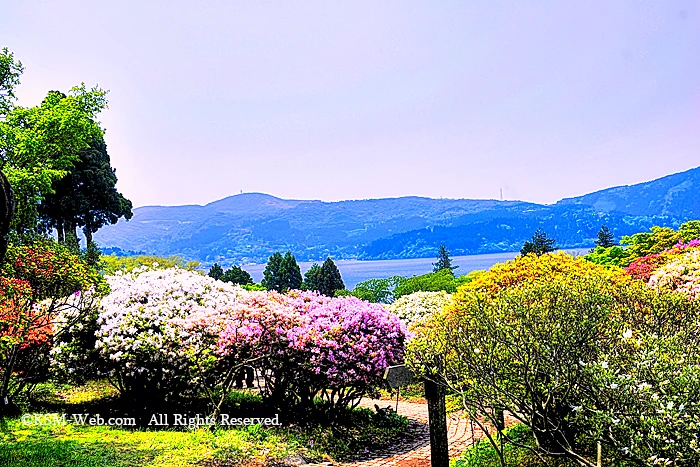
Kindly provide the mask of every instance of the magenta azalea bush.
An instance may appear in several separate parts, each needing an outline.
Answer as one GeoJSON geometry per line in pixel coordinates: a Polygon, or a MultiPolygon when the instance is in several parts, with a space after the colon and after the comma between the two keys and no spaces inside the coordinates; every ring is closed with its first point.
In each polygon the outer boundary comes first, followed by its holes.
{"type": "Polygon", "coordinates": [[[271,293],[259,293],[237,303],[228,313],[231,319],[219,339],[219,353],[223,356],[235,356],[239,359],[258,359],[250,363],[266,378],[267,396],[281,403],[311,404],[314,397],[320,396],[333,407],[344,406],[353,401],[357,401],[370,390],[382,384],[384,368],[402,361],[407,332],[405,327],[396,316],[377,305],[352,297],[327,297],[308,292],[293,291],[286,295],[271,293]]]}
{"type": "Polygon", "coordinates": [[[327,297],[308,292],[292,291],[287,294],[246,291],[191,271],[175,268],[156,270],[141,268],[126,274],[118,274],[107,278],[112,292],[102,300],[98,321],[97,346],[108,369],[111,381],[121,392],[140,398],[167,398],[177,394],[197,394],[228,389],[243,364],[253,367],[266,380],[264,396],[281,405],[311,404],[315,397],[321,397],[334,408],[356,402],[369,391],[382,384],[384,368],[403,361],[406,328],[396,316],[377,305],[352,297],[327,297]]]}

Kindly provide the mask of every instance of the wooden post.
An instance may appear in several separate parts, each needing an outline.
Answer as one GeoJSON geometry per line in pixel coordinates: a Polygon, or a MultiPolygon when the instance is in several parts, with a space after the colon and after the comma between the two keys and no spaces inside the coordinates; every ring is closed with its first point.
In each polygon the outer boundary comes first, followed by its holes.
{"type": "Polygon", "coordinates": [[[427,379],[424,382],[425,390],[425,394],[428,404],[431,452],[431,467],[449,467],[449,458],[446,415],[445,395],[445,391],[443,387],[427,379]]]}

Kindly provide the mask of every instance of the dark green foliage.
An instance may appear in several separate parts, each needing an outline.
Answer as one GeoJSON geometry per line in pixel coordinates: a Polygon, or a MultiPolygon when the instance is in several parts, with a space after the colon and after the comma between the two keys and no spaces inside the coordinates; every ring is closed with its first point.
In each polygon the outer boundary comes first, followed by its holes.
{"type": "Polygon", "coordinates": [[[15,203],[14,193],[8,180],[4,173],[0,170],[0,266],[3,262],[7,251],[11,222],[16,208],[15,203]]]}
{"type": "Polygon", "coordinates": [[[54,193],[46,196],[39,207],[39,212],[44,229],[57,229],[59,242],[67,240],[69,236],[74,235],[76,227],[82,227],[88,245],[92,240],[93,233],[106,224],[114,224],[122,217],[128,219],[132,217],[132,203],[116,190],[117,178],[111,164],[105,142],[101,139],[91,141],[90,147],[79,152],[78,159],[65,177],[53,182],[52,187],[54,193]]]}
{"type": "Polygon", "coordinates": [[[304,275],[304,280],[302,286],[302,290],[318,291],[320,290],[321,274],[321,267],[318,263],[314,263],[306,272],[304,275]]]}
{"type": "Polygon", "coordinates": [[[597,240],[595,241],[595,245],[605,248],[611,247],[616,245],[614,239],[614,235],[610,229],[607,226],[603,225],[599,231],[597,235],[597,240]]]}
{"type": "Polygon", "coordinates": [[[224,273],[223,269],[218,263],[214,263],[210,269],[209,268],[208,276],[214,278],[212,279],[220,280],[224,273]]]}
{"type": "Polygon", "coordinates": [[[341,290],[345,288],[340,272],[336,265],[329,256],[324,262],[321,268],[321,289],[319,290],[323,295],[333,296],[337,290],[341,290]]]}
{"type": "Polygon", "coordinates": [[[339,269],[329,256],[320,267],[316,262],[311,267],[305,274],[304,283],[302,289],[315,291],[327,296],[334,296],[337,291],[345,288],[339,269]]]}
{"type": "Polygon", "coordinates": [[[533,235],[530,241],[526,241],[521,250],[521,254],[524,256],[528,254],[533,253],[538,256],[555,251],[554,246],[555,240],[548,237],[546,233],[540,228],[538,228],[533,235]]]}
{"type": "Polygon", "coordinates": [[[458,266],[453,266],[447,250],[444,243],[441,243],[438,250],[437,258],[437,262],[433,264],[433,272],[436,272],[444,270],[449,271],[452,275],[454,270],[458,268],[458,266]]]}
{"type": "Polygon", "coordinates": [[[300,268],[294,257],[289,250],[283,257],[279,252],[274,253],[269,259],[263,274],[262,285],[268,290],[275,290],[279,292],[285,292],[291,289],[300,289],[302,284],[302,277],[300,268]]]}
{"type": "Polygon", "coordinates": [[[253,284],[253,279],[249,273],[238,266],[234,264],[230,269],[226,270],[220,278],[221,281],[232,283],[230,284],[248,285],[253,284]]]}
{"type": "Polygon", "coordinates": [[[98,270],[102,269],[101,258],[101,250],[95,242],[91,242],[87,244],[85,249],[80,252],[81,258],[90,266],[94,267],[98,270]]]}

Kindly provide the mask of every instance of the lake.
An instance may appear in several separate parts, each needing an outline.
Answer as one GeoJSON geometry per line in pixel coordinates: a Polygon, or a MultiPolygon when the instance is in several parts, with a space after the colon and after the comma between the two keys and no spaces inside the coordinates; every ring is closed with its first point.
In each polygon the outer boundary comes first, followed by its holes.
{"type": "MultiPolygon", "coordinates": [[[[364,261],[354,260],[340,260],[334,261],[339,269],[346,288],[351,289],[358,283],[369,279],[390,277],[396,275],[409,276],[425,274],[431,272],[436,258],[418,258],[412,259],[364,261]]],[[[519,252],[487,254],[452,257],[452,264],[459,267],[455,272],[456,275],[463,275],[475,270],[485,270],[497,263],[513,259],[519,252]]],[[[263,276],[264,264],[241,266],[251,274],[255,282],[260,282],[263,276]]],[[[567,249],[562,251],[575,255],[587,254],[590,250],[588,247],[581,249],[567,249]]],[[[303,275],[309,269],[313,262],[299,262],[300,267],[303,275]]]]}

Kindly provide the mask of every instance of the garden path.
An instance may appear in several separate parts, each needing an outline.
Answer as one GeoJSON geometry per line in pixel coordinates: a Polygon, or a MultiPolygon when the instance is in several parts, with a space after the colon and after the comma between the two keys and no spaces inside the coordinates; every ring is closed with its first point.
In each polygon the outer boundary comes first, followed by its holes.
{"type": "MultiPolygon", "coordinates": [[[[309,464],[308,467],[324,466],[345,467],[430,467],[430,448],[427,404],[406,402],[401,401],[398,405],[398,414],[408,417],[410,425],[408,436],[394,445],[384,449],[362,454],[355,461],[339,464],[328,463],[316,464],[309,464]]],[[[456,412],[447,417],[449,454],[451,458],[458,456],[476,441],[484,437],[481,429],[467,419],[462,417],[462,413],[456,412]]],[[[385,400],[374,400],[370,399],[361,401],[360,406],[374,409],[375,404],[381,407],[396,407],[396,402],[385,400]]],[[[514,419],[507,417],[506,426],[515,423],[514,419]]]]}

